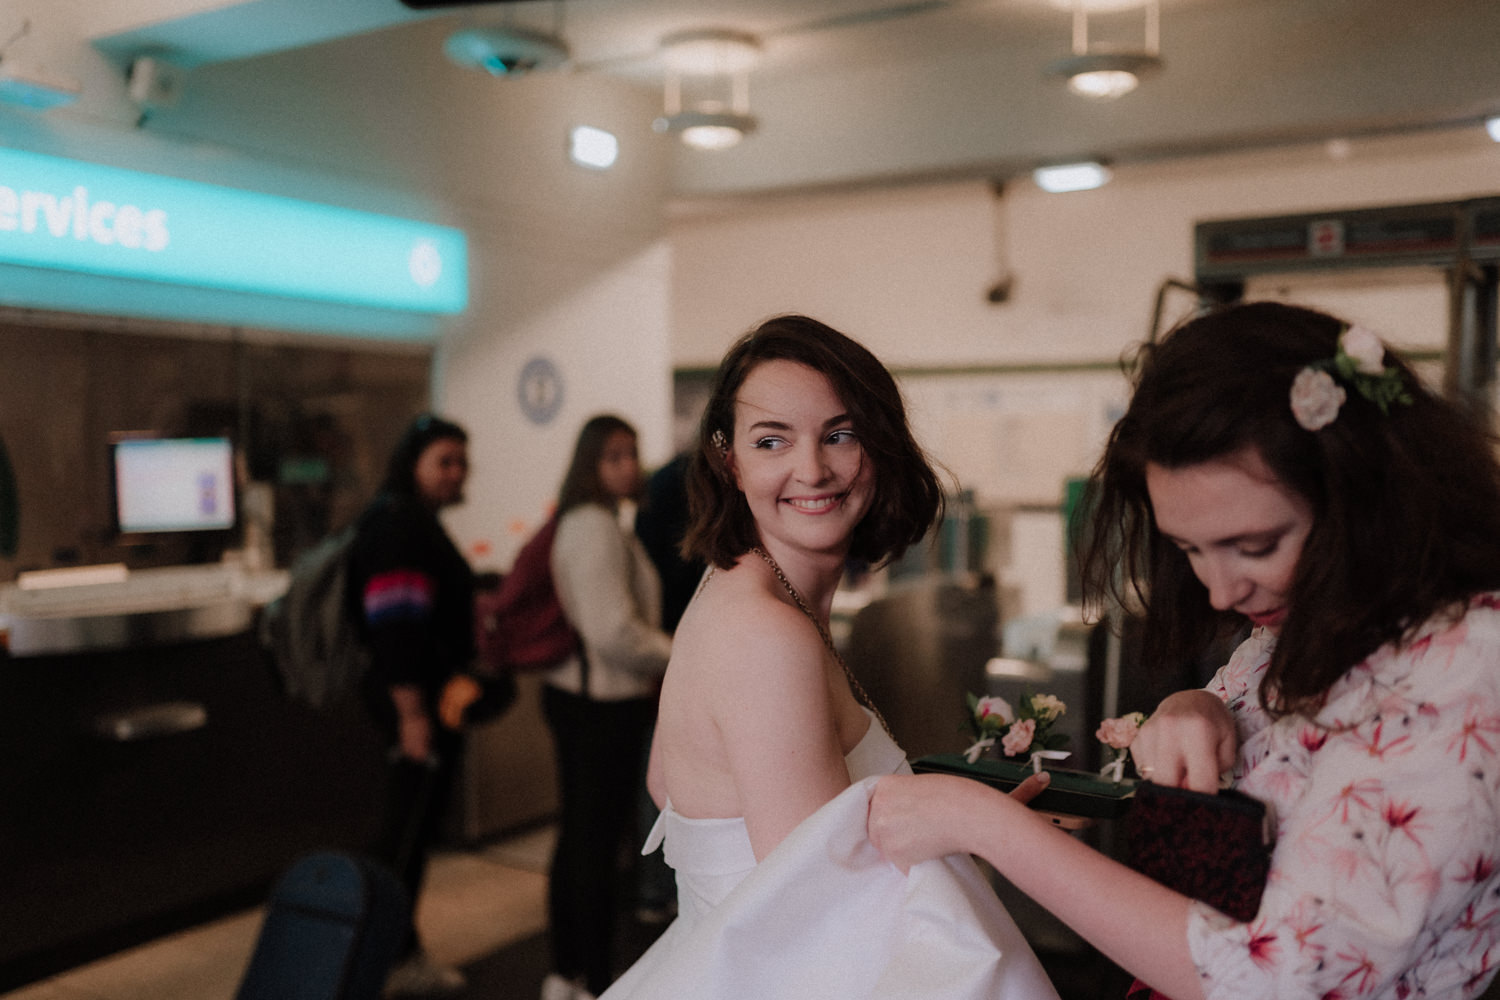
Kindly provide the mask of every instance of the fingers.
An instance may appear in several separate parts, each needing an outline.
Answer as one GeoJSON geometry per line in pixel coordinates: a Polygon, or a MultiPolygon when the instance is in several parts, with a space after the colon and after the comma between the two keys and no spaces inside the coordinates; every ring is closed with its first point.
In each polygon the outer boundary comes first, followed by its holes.
{"type": "Polygon", "coordinates": [[[1011,798],[1021,803],[1029,803],[1044,791],[1050,783],[1050,774],[1045,771],[1028,776],[1024,781],[1009,792],[1011,798]]]}
{"type": "Polygon", "coordinates": [[[1219,788],[1219,775],[1233,766],[1238,751],[1238,739],[1232,716],[1222,702],[1209,692],[1198,690],[1177,693],[1164,700],[1140,730],[1131,748],[1138,774],[1155,783],[1210,793],[1219,788]]]}
{"type": "Polygon", "coordinates": [[[439,699],[438,714],[443,725],[450,730],[456,730],[462,727],[464,716],[469,707],[482,696],[482,688],[475,679],[466,675],[460,674],[450,679],[445,686],[439,699]]]}

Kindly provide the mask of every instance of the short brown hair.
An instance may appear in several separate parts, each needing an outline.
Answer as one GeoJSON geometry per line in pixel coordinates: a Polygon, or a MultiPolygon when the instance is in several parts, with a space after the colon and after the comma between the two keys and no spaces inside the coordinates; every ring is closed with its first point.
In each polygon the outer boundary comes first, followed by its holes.
{"type": "Polygon", "coordinates": [[[827,325],[801,315],[784,315],[770,319],[735,341],[719,366],[703,417],[688,473],[690,525],[682,546],[685,555],[727,569],[740,557],[761,542],[753,516],[714,440],[715,431],[733,441],[735,397],[751,371],[768,360],[785,360],[801,364],[825,376],[848,413],[863,450],[874,471],[874,502],[854,531],[849,555],[873,564],[896,558],[922,537],[941,516],[944,496],[935,471],[911,434],[900,390],[886,368],[863,346],[827,325]]]}

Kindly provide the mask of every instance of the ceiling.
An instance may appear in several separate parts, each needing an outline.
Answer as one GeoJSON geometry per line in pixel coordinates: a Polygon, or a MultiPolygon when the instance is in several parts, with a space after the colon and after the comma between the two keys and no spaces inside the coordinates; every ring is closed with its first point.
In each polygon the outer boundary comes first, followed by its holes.
{"type": "MultiPolygon", "coordinates": [[[[73,10],[74,23],[94,49],[122,65],[144,52],[190,67],[254,59],[289,50],[348,44],[362,36],[406,31],[429,45],[436,26],[510,25],[557,33],[566,40],[572,59],[554,73],[605,74],[655,87],[662,76],[657,41],[671,31],[726,26],[761,36],[764,57],[751,76],[751,105],[761,123],[758,132],[727,154],[687,153],[677,165],[683,193],[718,194],[975,174],[1004,175],[1043,162],[1099,155],[1121,163],[1198,153],[1477,124],[1500,110],[1500,6],[1492,0],[1160,0],[1163,71],[1117,102],[1093,102],[1070,95],[1046,66],[1070,52],[1071,17],[1064,0],[529,0],[413,10],[393,0],[44,0],[73,10]]],[[[1139,48],[1144,31],[1140,10],[1095,13],[1090,21],[1092,38],[1139,48]]]]}

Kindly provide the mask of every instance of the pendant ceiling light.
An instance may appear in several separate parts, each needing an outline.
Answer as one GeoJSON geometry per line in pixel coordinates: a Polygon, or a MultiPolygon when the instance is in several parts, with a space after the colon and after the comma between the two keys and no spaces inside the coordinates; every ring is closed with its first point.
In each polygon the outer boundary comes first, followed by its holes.
{"type": "Polygon", "coordinates": [[[749,108],[748,72],[760,55],[761,43],[755,35],[727,29],[709,29],[671,34],[661,40],[661,53],[665,71],[663,115],[652,124],[655,131],[677,135],[685,145],[702,150],[730,149],[758,125],[749,108]]]}
{"type": "Polygon", "coordinates": [[[1145,39],[1141,49],[1129,49],[1110,46],[1089,46],[1087,0],[1073,0],[1073,53],[1071,57],[1055,62],[1048,67],[1048,73],[1067,77],[1069,90],[1081,96],[1104,100],[1118,98],[1135,90],[1142,78],[1159,70],[1163,64],[1159,54],[1159,0],[1147,0],[1143,5],[1145,24],[1145,39]]]}

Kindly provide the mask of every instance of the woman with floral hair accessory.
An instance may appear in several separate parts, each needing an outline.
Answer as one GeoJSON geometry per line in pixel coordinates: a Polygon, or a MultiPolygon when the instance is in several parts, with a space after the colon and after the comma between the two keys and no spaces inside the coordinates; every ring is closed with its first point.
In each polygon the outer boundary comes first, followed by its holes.
{"type": "Polygon", "coordinates": [[[1125,596],[1144,610],[1143,662],[1188,663],[1227,629],[1254,628],[1205,689],[1172,694],[1157,707],[1130,746],[1141,771],[1158,783],[1212,793],[1222,778],[1268,805],[1278,827],[1270,874],[1256,917],[1243,923],[1162,886],[1058,832],[977,783],[941,776],[885,779],[871,801],[871,839],[900,867],[954,851],[978,854],[1142,982],[1176,1000],[1288,997],[1475,997],[1485,989],[1500,960],[1500,614],[1500,477],[1492,435],[1463,409],[1432,394],[1371,332],[1315,311],[1272,302],[1230,306],[1193,319],[1142,353],[1129,409],[1114,430],[1089,486],[1095,518],[1084,548],[1085,590],[1094,609],[1125,596]]]}
{"type": "Polygon", "coordinates": [[[769,1000],[773,998],[1043,1000],[1057,996],[1024,939],[970,859],[937,860],[906,877],[884,861],[866,837],[869,791],[878,775],[911,771],[901,751],[832,643],[828,625],[835,589],[851,556],[876,564],[899,556],[935,523],[943,505],[938,479],[911,434],[895,379],[866,348],[828,326],[800,315],[771,318],[733,344],[718,370],[688,476],[692,521],[683,549],[710,566],[679,624],[662,690],[649,782],[663,813],[646,849],[661,845],[677,876],[679,918],[601,1000],[769,1000]]]}

